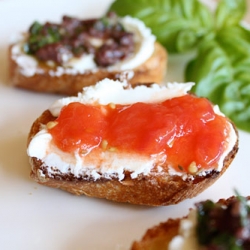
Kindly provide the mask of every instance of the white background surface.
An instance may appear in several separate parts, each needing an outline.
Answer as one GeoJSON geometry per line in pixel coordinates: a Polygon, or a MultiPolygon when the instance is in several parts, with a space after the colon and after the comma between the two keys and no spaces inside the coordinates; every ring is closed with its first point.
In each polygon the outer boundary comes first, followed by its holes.
{"type": "MultiPolygon", "coordinates": [[[[54,250],[82,249],[93,250],[118,250],[129,249],[133,241],[140,238],[147,228],[157,224],[161,221],[165,221],[169,217],[175,217],[185,215],[194,202],[209,198],[215,200],[228,197],[233,194],[233,188],[237,188],[242,195],[250,195],[250,134],[240,131],[240,147],[238,155],[229,169],[214,185],[197,197],[174,206],[155,208],[116,203],[84,196],[78,197],[62,191],[38,185],[29,179],[30,168],[26,152],[26,139],[32,122],[59,97],[55,95],[41,94],[14,88],[9,84],[7,74],[8,67],[7,60],[7,52],[8,44],[12,35],[27,29],[34,20],[43,22],[47,20],[59,21],[62,15],[65,14],[82,17],[87,17],[99,16],[105,12],[111,0],[76,0],[72,1],[62,0],[39,0],[35,1],[21,0],[0,0],[0,249],[31,250],[39,249],[54,250]]],[[[183,68],[180,62],[180,56],[170,58],[168,81],[182,81],[182,72],[183,68]]]]}

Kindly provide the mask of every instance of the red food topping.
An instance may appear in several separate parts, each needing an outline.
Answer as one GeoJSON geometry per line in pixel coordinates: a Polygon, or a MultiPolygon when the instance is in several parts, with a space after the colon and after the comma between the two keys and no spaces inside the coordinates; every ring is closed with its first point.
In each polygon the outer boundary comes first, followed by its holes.
{"type": "Polygon", "coordinates": [[[57,120],[58,124],[56,126],[49,130],[53,137],[53,139],[58,147],[62,150],[66,152],[72,152],[78,149],[82,150],[83,152],[91,150],[93,148],[98,146],[102,140],[105,131],[107,126],[107,122],[104,117],[100,109],[100,107],[88,106],[78,103],[72,103],[63,108],[61,113],[57,120]]]}
{"type": "Polygon", "coordinates": [[[91,106],[78,103],[72,103],[64,107],[56,120],[57,125],[48,130],[52,135],[54,143],[62,150],[66,152],[73,152],[78,149],[85,153],[90,151],[94,148],[99,148],[102,150],[115,150],[119,152],[137,153],[145,155],[150,155],[163,153],[167,155],[167,163],[172,165],[177,171],[194,172],[214,166],[219,159],[225,147],[229,129],[226,118],[215,114],[211,104],[206,98],[199,98],[189,95],[175,98],[159,103],[154,104],[144,103],[137,103],[130,105],[121,105],[91,106]]]}

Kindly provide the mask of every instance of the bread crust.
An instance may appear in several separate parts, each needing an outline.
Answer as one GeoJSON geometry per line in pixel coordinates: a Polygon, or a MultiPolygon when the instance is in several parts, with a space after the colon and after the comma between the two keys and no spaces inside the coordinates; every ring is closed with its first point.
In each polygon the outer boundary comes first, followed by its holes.
{"type": "Polygon", "coordinates": [[[170,242],[173,238],[174,237],[178,235],[178,232],[181,219],[177,218],[178,219],[170,219],[165,222],[163,222],[147,230],[140,241],[134,241],[131,247],[131,250],[160,250],[162,249],[167,250],[170,242]]]}
{"type": "MultiPolygon", "coordinates": [[[[153,173],[153,172],[148,175],[141,175],[134,179],[130,178],[130,173],[125,173],[125,179],[121,181],[115,178],[109,179],[101,178],[97,180],[89,180],[81,179],[68,175],[57,175],[49,177],[41,161],[34,157],[30,158],[32,169],[30,174],[31,178],[40,184],[64,190],[76,195],[84,195],[111,200],[119,202],[126,202],[134,204],[157,206],[176,204],[186,199],[191,198],[200,193],[215,182],[227,169],[238,151],[238,139],[232,151],[227,156],[224,161],[224,165],[221,171],[213,171],[205,176],[197,176],[192,180],[188,180],[184,181],[180,176],[169,175],[169,172],[153,173]],[[42,171],[43,175],[38,173],[42,171]]],[[[56,118],[52,116],[49,110],[46,110],[32,125],[28,138],[28,145],[32,138],[40,129],[40,124],[46,124],[56,118]]]]}
{"type": "MultiPolygon", "coordinates": [[[[35,75],[28,77],[22,74],[20,70],[20,67],[12,57],[12,53],[11,53],[13,45],[9,46],[9,78],[12,85],[18,87],[33,91],[42,92],[62,94],[69,95],[75,95],[79,92],[81,92],[83,87],[93,85],[97,82],[105,78],[114,79],[120,79],[122,72],[120,71],[114,71],[112,72],[104,69],[100,69],[96,71],[92,72],[87,72],[83,74],[64,74],[60,76],[51,76],[49,73],[50,67],[46,66],[45,64],[39,63],[38,67],[42,69],[44,73],[36,73],[35,75]]],[[[158,83],[162,82],[165,76],[167,67],[167,53],[164,47],[160,44],[157,41],[154,46],[154,51],[150,58],[144,62],[144,63],[132,70],[133,72],[133,77],[128,81],[132,84],[143,83],[151,83],[153,82],[158,83]]]]}
{"type": "MultiPolygon", "coordinates": [[[[166,221],[159,224],[148,229],[142,237],[141,240],[133,242],[131,248],[131,250],[164,250],[168,249],[168,246],[170,242],[173,238],[179,234],[179,228],[181,220],[185,218],[184,216],[183,218],[179,218],[173,219],[171,218],[166,221]]],[[[232,199],[235,199],[235,196],[233,196],[227,199],[221,199],[216,203],[219,203],[226,206],[230,203],[232,199]]],[[[250,196],[247,197],[247,199],[250,200],[250,196]]]]}

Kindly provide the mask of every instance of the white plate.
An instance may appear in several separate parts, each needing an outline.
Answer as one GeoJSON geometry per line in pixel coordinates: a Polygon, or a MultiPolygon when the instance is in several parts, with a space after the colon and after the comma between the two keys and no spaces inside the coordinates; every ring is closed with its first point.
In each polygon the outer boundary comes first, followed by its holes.
{"type": "MultiPolygon", "coordinates": [[[[236,188],[243,195],[250,195],[250,187],[249,183],[250,171],[249,167],[250,159],[250,134],[240,131],[240,149],[236,158],[226,173],[212,186],[196,198],[186,201],[174,206],[155,208],[116,203],[84,196],[78,197],[62,191],[38,185],[29,179],[30,168],[26,153],[26,138],[32,123],[58,96],[30,92],[14,88],[9,85],[7,78],[7,48],[11,35],[24,30],[35,20],[43,22],[47,20],[58,21],[63,14],[84,17],[99,16],[105,12],[111,0],[100,1],[96,0],[87,1],[81,0],[68,1],[64,0],[39,0],[35,1],[25,0],[0,0],[0,132],[0,249],[37,250],[41,249],[52,250],[82,249],[93,250],[118,250],[129,249],[133,241],[140,238],[148,227],[155,225],[169,217],[173,217],[185,215],[194,202],[209,198],[215,200],[224,197],[226,198],[234,194],[233,189],[236,188]]],[[[182,81],[183,64],[180,68],[180,56],[170,57],[169,80],[174,81],[182,81]]]]}

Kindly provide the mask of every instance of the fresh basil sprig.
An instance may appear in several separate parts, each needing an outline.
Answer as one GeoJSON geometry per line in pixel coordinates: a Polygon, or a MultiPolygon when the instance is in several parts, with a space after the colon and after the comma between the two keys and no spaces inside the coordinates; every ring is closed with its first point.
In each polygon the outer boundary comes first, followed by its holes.
{"type": "Polygon", "coordinates": [[[197,54],[196,58],[187,65],[185,73],[185,81],[194,81],[196,84],[192,90],[195,94],[209,98],[213,103],[218,104],[222,112],[230,118],[236,125],[240,129],[250,132],[250,76],[249,72],[250,62],[250,31],[240,24],[246,11],[246,0],[221,0],[215,12],[215,25],[213,35],[210,34],[203,37],[203,41],[199,43],[197,54]]]}
{"type": "Polygon", "coordinates": [[[110,11],[115,11],[120,16],[129,15],[141,19],[147,26],[151,28],[152,33],[156,35],[158,41],[165,46],[170,53],[183,52],[195,47],[199,42],[199,41],[213,26],[213,16],[210,10],[196,0],[153,0],[155,1],[147,0],[117,0],[110,6],[110,11]]]}
{"type": "Polygon", "coordinates": [[[111,5],[110,10],[117,12],[120,16],[130,15],[141,19],[149,27],[156,36],[158,41],[164,45],[169,53],[180,53],[193,49],[197,49],[196,57],[187,66],[185,72],[185,80],[195,82],[196,84],[192,91],[199,96],[206,97],[219,106],[222,111],[233,120],[237,127],[250,132],[250,76],[249,72],[250,66],[250,31],[240,24],[246,12],[246,0],[220,0],[214,13],[207,7],[198,0],[157,0],[153,1],[149,0],[117,0],[111,5]]]}

